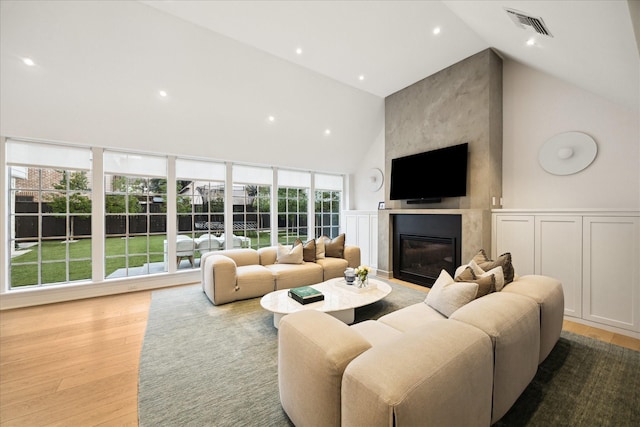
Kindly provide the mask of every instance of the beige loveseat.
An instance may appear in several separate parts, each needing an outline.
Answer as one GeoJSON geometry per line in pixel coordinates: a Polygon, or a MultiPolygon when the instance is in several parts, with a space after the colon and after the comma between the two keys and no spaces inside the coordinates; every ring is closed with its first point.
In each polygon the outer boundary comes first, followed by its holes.
{"type": "Polygon", "coordinates": [[[279,332],[278,380],[282,407],[296,426],[489,426],[504,416],[536,374],[537,367],[548,355],[559,338],[562,327],[564,298],[561,284],[557,280],[542,276],[522,276],[498,291],[467,302],[447,317],[425,302],[412,305],[386,315],[375,321],[367,321],[349,326],[325,313],[305,310],[285,316],[280,323],[279,332]]]}
{"type": "Polygon", "coordinates": [[[347,267],[357,268],[360,264],[360,247],[344,245],[341,257],[324,256],[313,261],[303,261],[299,263],[287,263],[277,262],[278,248],[274,246],[257,249],[233,249],[207,253],[201,256],[201,269],[203,290],[213,304],[218,305],[244,299],[259,297],[276,290],[315,284],[337,277],[341,277],[347,267]]]}

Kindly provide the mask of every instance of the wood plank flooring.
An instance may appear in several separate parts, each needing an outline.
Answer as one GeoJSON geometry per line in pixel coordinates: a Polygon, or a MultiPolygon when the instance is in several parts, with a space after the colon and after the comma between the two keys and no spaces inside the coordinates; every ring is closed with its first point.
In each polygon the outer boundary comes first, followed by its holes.
{"type": "Polygon", "coordinates": [[[141,292],[4,311],[0,312],[0,426],[137,426],[137,388],[139,359],[149,310],[151,291],[141,292]]]}
{"type": "MultiPolygon", "coordinates": [[[[0,426],[38,427],[44,426],[137,426],[137,387],[139,359],[149,310],[151,290],[133,293],[10,310],[0,312],[0,426]]],[[[571,331],[640,351],[640,341],[613,333],[566,321],[564,327],[571,331]]],[[[418,285],[415,289],[426,290],[418,285]]]]}

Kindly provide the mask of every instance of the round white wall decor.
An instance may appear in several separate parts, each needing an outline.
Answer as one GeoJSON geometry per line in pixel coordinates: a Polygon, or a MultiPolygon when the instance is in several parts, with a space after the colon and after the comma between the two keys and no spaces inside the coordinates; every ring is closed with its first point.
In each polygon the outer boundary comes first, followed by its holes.
{"type": "Polygon", "coordinates": [[[539,162],[542,168],[548,172],[555,175],[568,175],[576,173],[584,169],[590,165],[596,157],[597,151],[597,146],[595,140],[590,136],[584,133],[572,131],[559,134],[552,137],[542,146],[539,152],[539,162]]]}
{"type": "Polygon", "coordinates": [[[383,174],[381,170],[377,168],[372,168],[369,172],[369,186],[371,191],[373,192],[377,191],[382,187],[383,183],[383,174]]]}

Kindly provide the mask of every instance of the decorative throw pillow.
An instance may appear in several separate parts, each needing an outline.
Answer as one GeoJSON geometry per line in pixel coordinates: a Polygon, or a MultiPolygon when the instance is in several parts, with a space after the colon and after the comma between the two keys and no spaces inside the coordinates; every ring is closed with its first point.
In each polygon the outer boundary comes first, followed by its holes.
{"type": "Polygon", "coordinates": [[[469,282],[455,282],[453,278],[443,269],[438,278],[433,285],[426,298],[425,303],[447,317],[448,317],[459,308],[470,302],[476,297],[479,287],[477,283],[469,282]]]}
{"type": "Polygon", "coordinates": [[[315,262],[316,258],[316,246],[315,241],[316,240],[312,239],[304,243],[298,238],[294,243],[294,246],[299,244],[303,246],[303,260],[306,262],[315,262]]]}
{"type": "Polygon", "coordinates": [[[478,291],[476,297],[476,299],[489,294],[489,293],[496,292],[496,275],[487,273],[485,276],[476,278],[473,282],[478,284],[478,291]]]}
{"type": "Polygon", "coordinates": [[[316,250],[316,254],[315,256],[316,260],[319,259],[324,259],[325,257],[325,245],[324,241],[325,237],[323,236],[315,240],[316,250]]]}
{"type": "Polygon", "coordinates": [[[303,245],[299,244],[295,245],[291,248],[278,243],[277,253],[277,257],[276,262],[282,264],[303,264],[303,245]]]}
{"type": "MultiPolygon", "coordinates": [[[[496,274],[483,272],[480,276],[477,277],[472,267],[468,265],[454,279],[457,282],[473,282],[478,284],[478,292],[476,296],[476,299],[496,291],[496,274]]],[[[476,272],[480,268],[476,266],[476,272]]],[[[476,264],[472,260],[471,263],[476,264]]]]}
{"type": "Polygon", "coordinates": [[[487,255],[484,249],[480,249],[477,254],[473,257],[472,261],[473,261],[478,265],[482,263],[489,262],[490,260],[487,255]]]}
{"type": "Polygon", "coordinates": [[[486,277],[493,275],[495,283],[495,291],[501,291],[506,284],[504,275],[502,267],[498,266],[488,271],[484,272],[477,277],[481,278],[486,277]]]}
{"type": "Polygon", "coordinates": [[[473,281],[477,278],[470,266],[466,266],[461,272],[457,274],[454,280],[457,282],[466,282],[473,281]]]}
{"type": "Polygon", "coordinates": [[[488,258],[485,251],[482,249],[474,256],[473,260],[479,267],[485,271],[488,271],[498,266],[501,266],[504,274],[504,285],[511,283],[514,279],[515,273],[512,261],[512,255],[508,252],[501,255],[494,261],[488,258]]]}
{"type": "Polygon", "coordinates": [[[339,235],[335,239],[330,239],[324,235],[325,253],[326,257],[340,258],[344,258],[345,235],[344,233],[339,235]]]}

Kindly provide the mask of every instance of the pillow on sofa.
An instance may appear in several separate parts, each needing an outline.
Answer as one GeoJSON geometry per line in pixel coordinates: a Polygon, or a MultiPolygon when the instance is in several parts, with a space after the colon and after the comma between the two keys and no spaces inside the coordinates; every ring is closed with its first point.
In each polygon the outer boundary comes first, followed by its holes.
{"type": "Polygon", "coordinates": [[[456,275],[454,279],[457,282],[464,282],[473,281],[477,277],[474,273],[473,269],[469,266],[468,265],[460,272],[456,271],[456,275]]]}
{"type": "Polygon", "coordinates": [[[479,286],[477,283],[469,282],[455,282],[453,278],[443,269],[438,278],[433,285],[426,298],[425,303],[445,316],[448,317],[459,308],[473,300],[477,295],[479,286]]]}
{"type": "Polygon", "coordinates": [[[303,245],[299,244],[295,245],[291,248],[288,247],[278,243],[276,263],[285,264],[303,264],[303,245]]]}
{"type": "Polygon", "coordinates": [[[492,273],[482,273],[481,276],[477,276],[471,266],[466,266],[462,272],[456,276],[454,280],[457,282],[473,282],[478,284],[478,293],[477,291],[476,299],[496,291],[496,274],[492,273]]]}
{"type": "Polygon", "coordinates": [[[303,260],[306,262],[315,262],[316,258],[316,246],[315,241],[316,240],[312,239],[304,243],[298,238],[294,241],[294,246],[299,244],[303,246],[303,260]]]}
{"type": "Polygon", "coordinates": [[[474,256],[473,260],[479,267],[485,271],[488,271],[498,266],[501,266],[504,274],[504,284],[506,285],[512,282],[515,274],[511,254],[508,252],[501,255],[494,261],[488,258],[485,251],[482,249],[474,256]]]}
{"type": "Polygon", "coordinates": [[[324,236],[323,236],[315,240],[316,250],[315,258],[318,259],[324,259],[325,257],[325,249],[324,236]]]}
{"type": "Polygon", "coordinates": [[[488,271],[484,272],[477,277],[482,278],[487,277],[493,275],[494,277],[494,281],[495,291],[501,291],[506,284],[502,267],[498,266],[488,271]]]}
{"type": "Polygon", "coordinates": [[[325,250],[325,257],[344,258],[345,234],[343,233],[332,239],[326,236],[319,238],[324,240],[325,250]]]}

